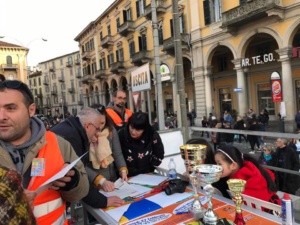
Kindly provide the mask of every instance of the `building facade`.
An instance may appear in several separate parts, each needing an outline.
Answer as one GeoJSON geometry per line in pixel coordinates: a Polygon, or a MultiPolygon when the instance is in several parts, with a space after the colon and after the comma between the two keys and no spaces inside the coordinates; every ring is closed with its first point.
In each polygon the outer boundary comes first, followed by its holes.
{"type": "Polygon", "coordinates": [[[24,47],[6,42],[0,41],[0,73],[4,75],[6,79],[11,80],[15,80],[13,79],[24,81],[22,82],[27,83],[26,59],[29,49],[24,47]]]}
{"type": "Polygon", "coordinates": [[[191,40],[193,55],[195,84],[198,114],[203,116],[212,111],[219,118],[227,110],[241,116],[251,108],[258,114],[263,109],[268,109],[270,116],[270,120],[278,120],[278,113],[285,113],[286,131],[294,132],[294,116],[300,108],[299,93],[300,72],[299,68],[300,24],[299,10],[300,0],[254,0],[250,1],[234,0],[229,1],[213,0],[204,1],[190,0],[191,30],[191,40]]]}
{"type": "MultiPolygon", "coordinates": [[[[151,91],[141,91],[139,109],[145,112],[151,112],[155,115],[157,111],[156,82],[154,55],[154,36],[152,20],[151,4],[151,0],[117,0],[99,16],[95,21],[90,22],[85,29],[80,32],[74,40],[79,42],[83,74],[83,89],[85,105],[89,105],[93,103],[100,103],[107,105],[112,98],[112,93],[116,90],[121,89],[127,91],[128,105],[129,108],[134,109],[131,88],[132,83],[131,78],[131,73],[144,64],[149,62],[151,79],[151,91]],[[148,106],[148,99],[150,99],[150,106],[148,106]]],[[[155,1],[157,18],[160,67],[159,69],[162,77],[163,110],[167,114],[176,113],[178,107],[177,86],[175,70],[175,53],[172,14],[172,4],[170,0],[155,1]]],[[[186,104],[190,112],[195,106],[195,93],[192,69],[191,49],[188,31],[189,27],[187,1],[179,1],[180,26],[183,64],[185,80],[186,94],[186,104]]]]}
{"type": "Polygon", "coordinates": [[[82,78],[81,71],[80,56],[78,51],[61,56],[39,63],[38,68],[35,68],[29,76],[29,84],[34,94],[35,100],[37,107],[37,113],[41,114],[54,116],[55,115],[64,115],[69,114],[76,115],[83,107],[83,98],[81,78],[82,78]]]}

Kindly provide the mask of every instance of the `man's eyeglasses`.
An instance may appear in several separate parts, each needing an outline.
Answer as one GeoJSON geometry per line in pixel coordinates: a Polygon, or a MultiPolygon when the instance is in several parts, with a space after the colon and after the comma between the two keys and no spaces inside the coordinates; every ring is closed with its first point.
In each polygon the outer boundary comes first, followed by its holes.
{"type": "Polygon", "coordinates": [[[31,105],[34,101],[34,99],[32,93],[28,87],[27,85],[20,81],[16,80],[6,80],[2,82],[0,82],[0,89],[5,87],[5,88],[18,90],[24,94],[26,94],[29,98],[29,102],[31,105]]]}
{"type": "Polygon", "coordinates": [[[94,126],[94,127],[99,133],[101,131],[100,127],[97,128],[93,123],[89,123],[93,126],[94,126]]]}

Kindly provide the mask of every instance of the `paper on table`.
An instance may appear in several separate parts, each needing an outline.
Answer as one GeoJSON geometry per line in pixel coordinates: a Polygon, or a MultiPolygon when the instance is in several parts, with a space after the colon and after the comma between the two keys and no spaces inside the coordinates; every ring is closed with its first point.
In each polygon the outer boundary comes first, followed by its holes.
{"type": "Polygon", "coordinates": [[[132,183],[144,185],[156,186],[158,185],[167,179],[167,177],[156,175],[143,174],[139,174],[139,175],[132,177],[128,182],[128,183],[132,183]]]}
{"type": "Polygon", "coordinates": [[[166,195],[165,192],[161,192],[161,193],[155,195],[147,198],[149,200],[160,205],[161,207],[165,207],[173,204],[188,198],[192,195],[193,195],[193,192],[175,193],[171,195],[166,195]]]}
{"type": "Polygon", "coordinates": [[[106,211],[106,213],[110,216],[117,222],[118,222],[123,215],[127,210],[129,208],[130,204],[127,204],[125,205],[111,209],[111,210],[106,211]]]}
{"type": "Polygon", "coordinates": [[[115,190],[110,192],[106,192],[102,190],[99,191],[108,197],[113,196],[117,196],[121,198],[122,199],[126,197],[138,195],[139,193],[139,191],[137,190],[129,184],[127,182],[123,182],[123,185],[118,188],[120,189],[115,189],[115,190]]]}
{"type": "Polygon", "coordinates": [[[50,186],[52,182],[61,178],[65,176],[67,173],[69,171],[77,164],[79,160],[89,152],[87,152],[82,155],[82,156],[75,160],[70,164],[65,167],[60,171],[53,176],[42,184],[39,188],[37,188],[35,192],[36,192],[38,196],[40,194],[50,186]]]}

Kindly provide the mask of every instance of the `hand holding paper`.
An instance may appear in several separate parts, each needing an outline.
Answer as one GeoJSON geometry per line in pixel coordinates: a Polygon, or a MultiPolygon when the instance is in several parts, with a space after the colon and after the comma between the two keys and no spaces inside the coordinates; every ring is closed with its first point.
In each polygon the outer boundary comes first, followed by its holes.
{"type": "Polygon", "coordinates": [[[87,152],[82,155],[82,156],[75,160],[70,164],[65,164],[62,170],[60,171],[45,182],[37,189],[36,190],[37,195],[41,194],[43,191],[49,188],[54,189],[52,190],[57,190],[61,187],[63,187],[65,186],[65,182],[69,182],[71,179],[70,175],[71,176],[74,176],[75,172],[73,169],[73,171],[69,171],[77,164],[77,162],[81,160],[81,158],[87,154],[89,152],[87,152]],[[54,185],[58,186],[56,189],[54,185]]]}

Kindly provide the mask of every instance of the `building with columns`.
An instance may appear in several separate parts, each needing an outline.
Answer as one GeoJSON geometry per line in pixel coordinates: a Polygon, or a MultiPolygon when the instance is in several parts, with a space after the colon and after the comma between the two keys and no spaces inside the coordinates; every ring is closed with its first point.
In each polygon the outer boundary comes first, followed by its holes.
{"type": "Polygon", "coordinates": [[[207,115],[210,111],[218,117],[222,116],[224,111],[227,110],[237,115],[242,115],[252,108],[257,114],[263,109],[268,109],[270,116],[270,120],[278,120],[277,116],[282,106],[285,105],[286,117],[286,131],[294,132],[294,116],[300,108],[300,77],[299,62],[300,32],[299,1],[283,0],[254,0],[250,1],[234,0],[229,1],[213,0],[202,1],[190,0],[191,30],[191,40],[193,56],[193,65],[196,95],[196,109],[198,115],[207,115]],[[275,81],[271,76],[274,72],[278,75],[275,81]]]}
{"type": "MultiPolygon", "coordinates": [[[[299,0],[233,0],[229,1],[221,0],[187,0],[179,2],[181,40],[183,52],[182,56],[183,62],[185,83],[186,103],[188,110],[196,109],[198,124],[202,117],[212,112],[219,119],[226,109],[235,116],[245,114],[251,107],[257,114],[263,109],[268,109],[271,120],[278,120],[277,114],[282,110],[286,112],[286,131],[293,131],[294,115],[300,108],[300,73],[299,69],[300,43],[300,19],[298,13],[300,5],[299,0]],[[271,78],[272,74],[277,74],[276,78],[271,78]]],[[[91,21],[74,39],[79,42],[83,74],[83,92],[86,105],[99,102],[106,105],[111,99],[111,95],[114,90],[122,89],[128,92],[128,99],[129,107],[133,110],[130,73],[145,63],[150,63],[151,78],[155,81],[154,52],[152,24],[150,0],[115,0],[95,21],[91,21]]],[[[175,72],[174,41],[172,15],[172,2],[168,0],[156,1],[156,11],[158,20],[161,70],[163,81],[162,85],[163,99],[163,108],[166,113],[176,112],[178,108],[177,93],[177,78],[175,72]]],[[[150,112],[157,112],[155,93],[157,85],[153,81],[150,93],[150,112]]],[[[141,93],[141,107],[142,111],[148,111],[146,93],[141,93]]]]}
{"type": "MultiPolygon", "coordinates": [[[[162,78],[162,88],[163,106],[157,106],[156,95],[156,77],[155,70],[153,29],[151,9],[151,0],[116,0],[97,18],[89,23],[74,39],[79,43],[83,74],[82,80],[85,105],[87,106],[93,103],[100,103],[107,105],[112,98],[112,93],[116,90],[121,89],[127,91],[128,105],[129,108],[134,109],[131,87],[131,72],[135,70],[146,63],[149,63],[151,79],[151,91],[141,91],[139,109],[145,112],[152,112],[155,116],[158,107],[162,107],[166,114],[176,113],[178,107],[177,86],[175,70],[175,53],[172,16],[172,0],[164,0],[154,1],[157,5],[156,9],[158,33],[160,68],[159,68],[162,78]],[[150,109],[148,108],[148,99],[150,99],[150,109]]],[[[194,84],[192,70],[191,47],[188,33],[190,28],[189,21],[187,1],[179,1],[180,24],[181,38],[183,53],[182,55],[186,90],[186,105],[190,112],[195,106],[194,84]]]]}

